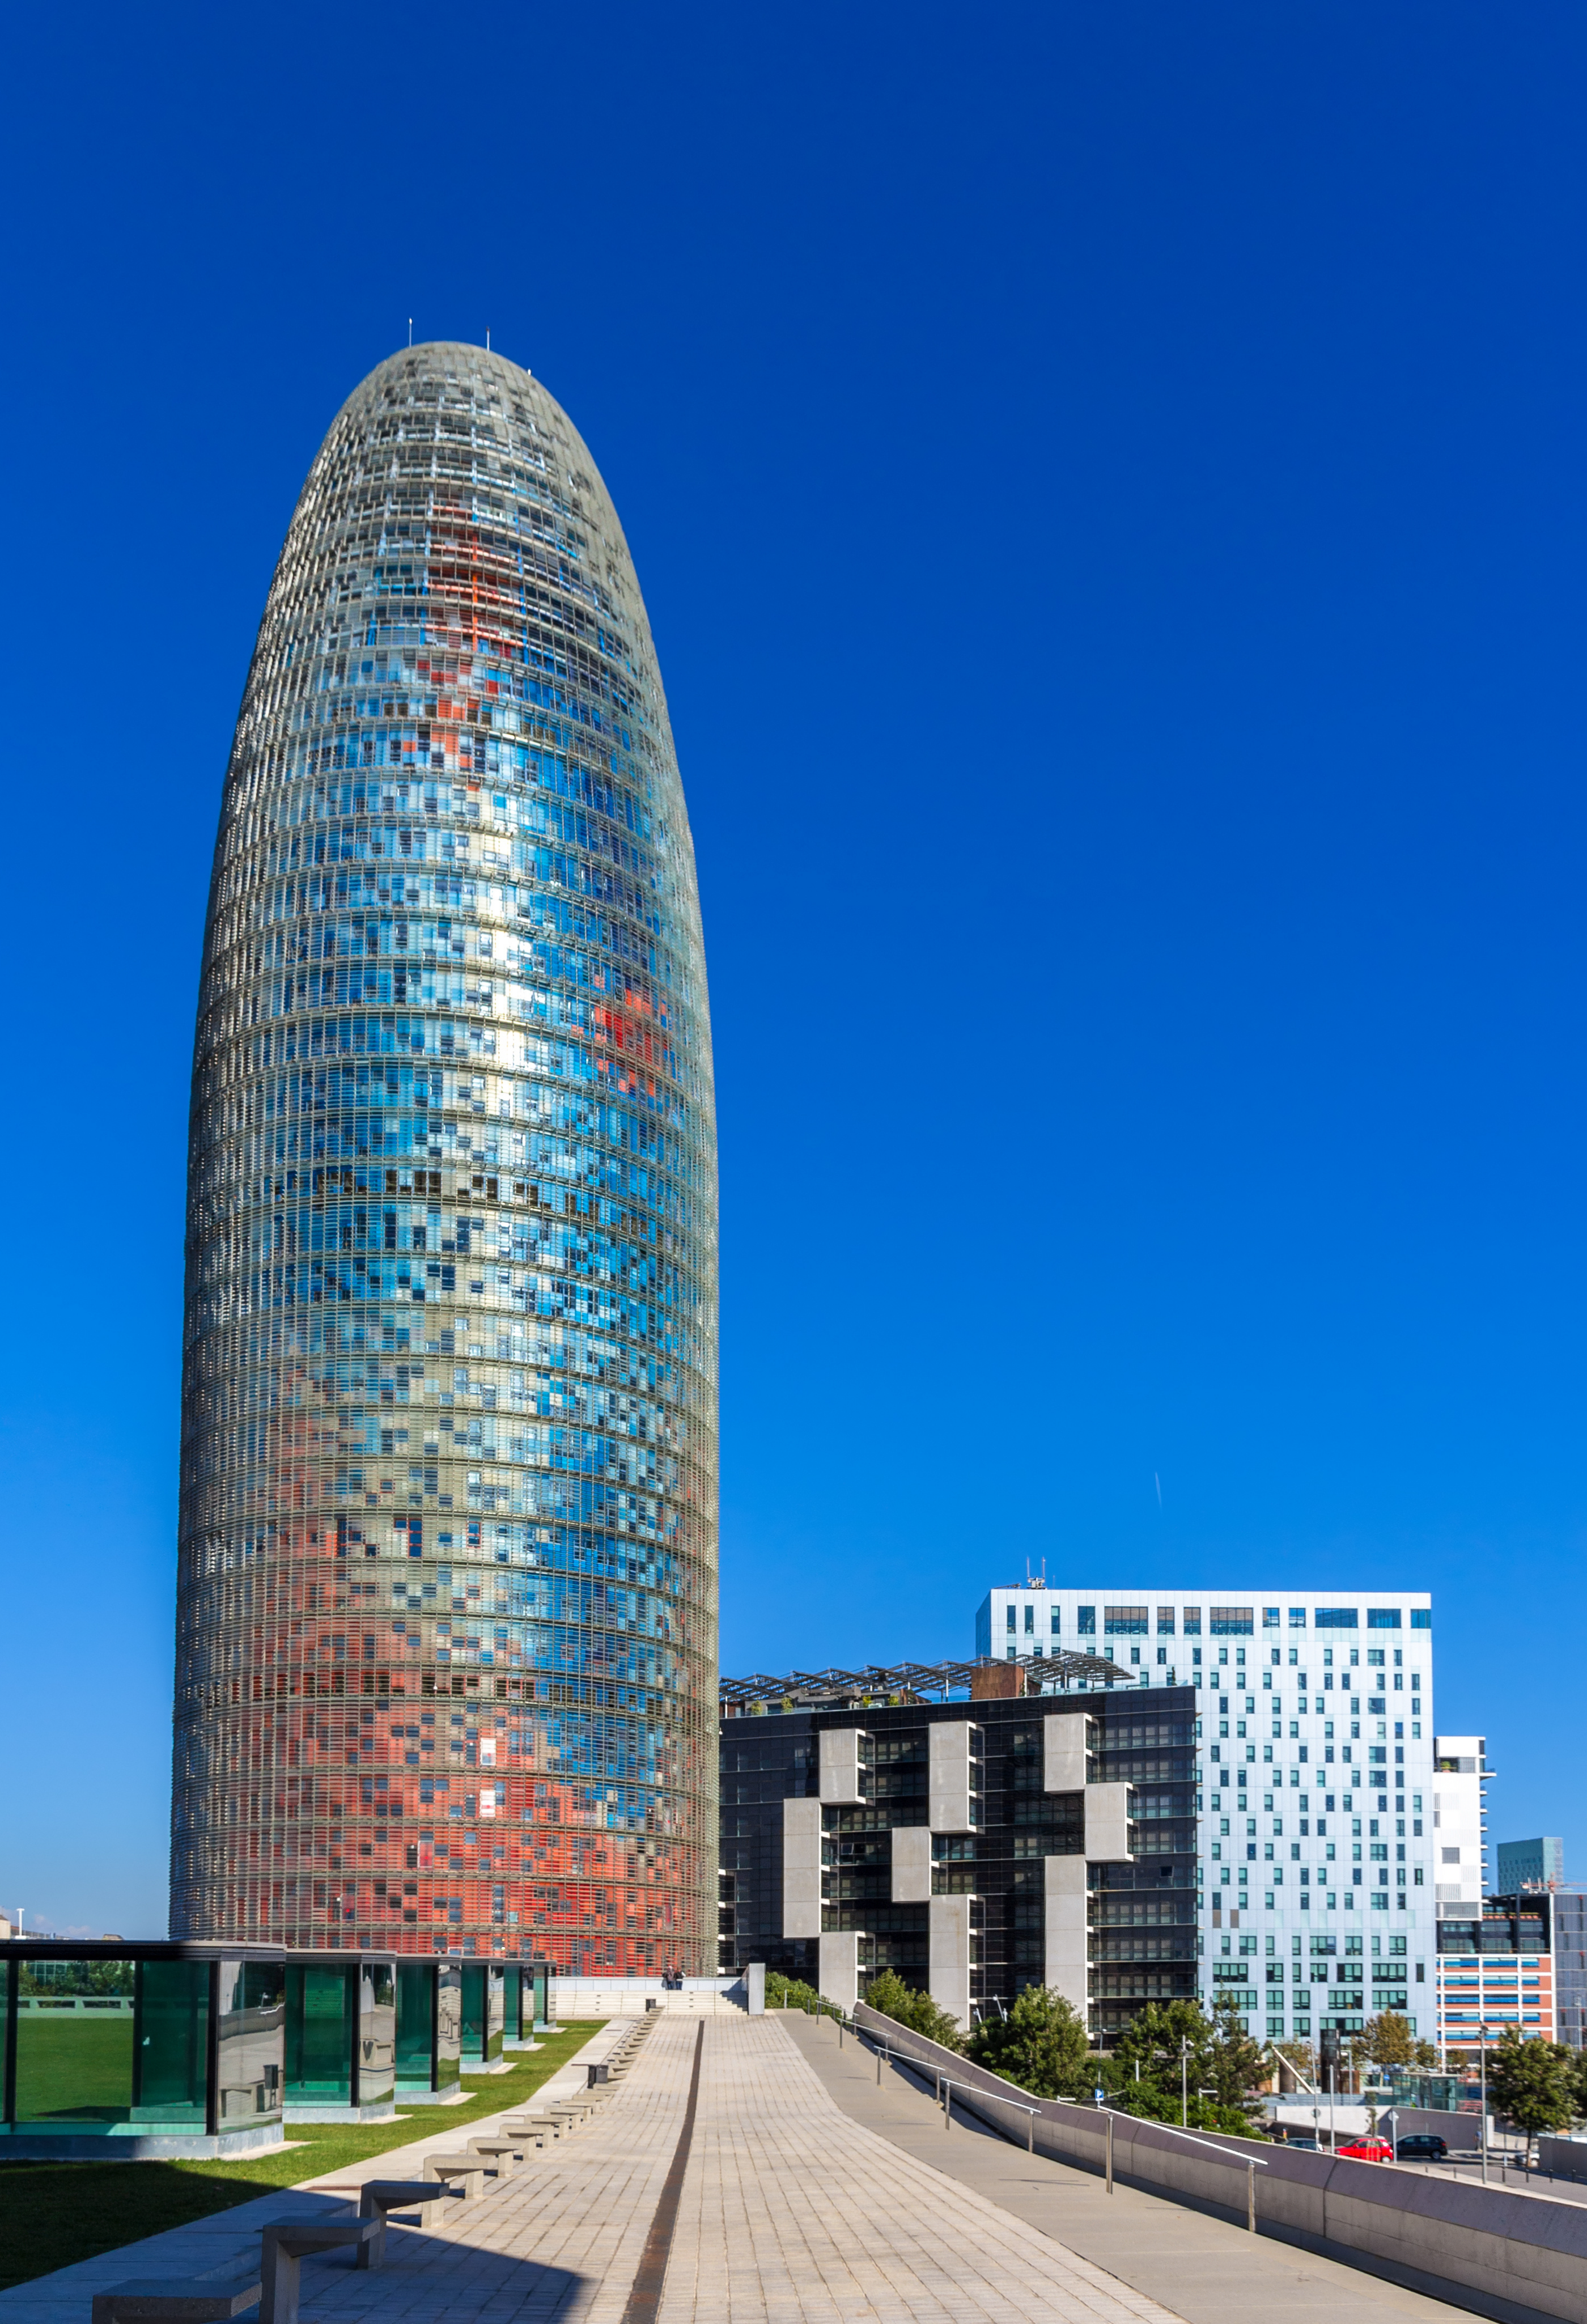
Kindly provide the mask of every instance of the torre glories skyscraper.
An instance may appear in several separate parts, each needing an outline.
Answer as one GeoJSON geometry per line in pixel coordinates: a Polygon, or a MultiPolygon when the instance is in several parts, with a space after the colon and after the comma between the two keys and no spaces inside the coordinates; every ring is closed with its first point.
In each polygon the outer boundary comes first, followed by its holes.
{"type": "Polygon", "coordinates": [[[586,446],[550,394],[500,355],[441,343],[402,351],[373,372],[337,413],[304,484],[265,604],[226,773],[205,936],[190,1111],[171,1884],[174,1936],[545,1959],[574,1975],[708,1970],[716,1954],[716,1146],[707,998],[693,848],[655,649],[623,528],[586,446]]]}

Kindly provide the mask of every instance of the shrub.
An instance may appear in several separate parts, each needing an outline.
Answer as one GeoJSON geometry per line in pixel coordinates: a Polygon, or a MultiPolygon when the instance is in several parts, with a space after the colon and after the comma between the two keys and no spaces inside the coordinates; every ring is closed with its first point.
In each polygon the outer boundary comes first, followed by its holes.
{"type": "Polygon", "coordinates": [[[964,2043],[958,2021],[942,2009],[927,1994],[909,1987],[892,1971],[884,1971],[873,1978],[863,1996],[869,2006],[891,2018],[895,2022],[950,2050],[962,2051],[964,2043]]]}
{"type": "Polygon", "coordinates": [[[1099,2079],[1099,2061],[1090,2049],[1084,2018],[1069,2000],[1055,1989],[1032,1987],[1020,1993],[1006,2017],[984,2020],[969,2038],[968,2053],[975,2061],[1039,2098],[1088,2098],[1099,2079]]]}
{"type": "Polygon", "coordinates": [[[787,1978],[780,1973],[768,1969],[765,1980],[765,2000],[768,2009],[793,2008],[818,2014],[841,2015],[836,2005],[824,1998],[816,1988],[803,1981],[787,1978]]]}

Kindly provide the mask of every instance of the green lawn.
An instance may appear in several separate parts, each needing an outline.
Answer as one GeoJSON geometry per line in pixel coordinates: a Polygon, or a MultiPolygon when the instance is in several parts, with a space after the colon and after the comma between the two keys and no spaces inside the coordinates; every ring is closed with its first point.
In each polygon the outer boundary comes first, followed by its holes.
{"type": "Polygon", "coordinates": [[[459,2106],[413,2107],[399,2121],[378,2124],[288,2124],[286,2135],[293,2144],[276,2153],[251,2160],[48,2163],[0,2161],[0,2290],[248,2200],[268,2190],[287,2187],[420,2140],[433,2139],[438,2152],[466,2124],[522,2103],[599,2028],[600,2021],[579,2021],[542,2040],[543,2047],[533,2054],[508,2053],[515,2060],[507,2074],[464,2078],[469,2095],[459,2106]]]}

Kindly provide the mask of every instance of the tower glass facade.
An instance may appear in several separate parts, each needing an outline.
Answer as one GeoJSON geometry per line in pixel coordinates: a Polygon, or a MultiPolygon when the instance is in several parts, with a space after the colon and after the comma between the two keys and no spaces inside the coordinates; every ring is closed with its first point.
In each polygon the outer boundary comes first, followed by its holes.
{"type": "Polygon", "coordinates": [[[190,1114],[171,1885],[173,1935],[543,1958],[586,1975],[714,1966],[716,1872],[716,1243],[715,1117],[706,990],[693,851],[657,659],[623,531],[586,445],[552,397],[510,361],[464,345],[408,349],[374,371],[337,414],[304,485],[264,608],[227,771],[206,928],[190,1114]]]}

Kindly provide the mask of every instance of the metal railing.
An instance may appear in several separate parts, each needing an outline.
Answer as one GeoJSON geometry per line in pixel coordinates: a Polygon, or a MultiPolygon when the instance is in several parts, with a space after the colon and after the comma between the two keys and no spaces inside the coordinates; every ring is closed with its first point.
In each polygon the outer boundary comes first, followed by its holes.
{"type": "MultiPolygon", "coordinates": [[[[1237,2156],[1218,2142],[1202,2137],[1177,2126],[1140,2117],[1128,2116],[1130,2121],[1147,2119],[1154,2129],[1206,2148],[1217,2153],[1233,2168],[1244,2167],[1247,2173],[1247,2227],[1252,2234],[1257,2231],[1257,2218],[1254,2173],[1257,2169],[1269,2167],[1267,2158],[1237,2156]]],[[[1107,2171],[1108,2191],[1112,2189],[1112,2135],[1114,2110],[1100,2110],[1107,2113],[1107,2171]]]]}
{"type": "MultiPolygon", "coordinates": [[[[882,2036],[838,2015],[839,2047],[845,2030],[873,2046],[877,2067],[876,2080],[880,2088],[883,2064],[902,2066],[923,2077],[928,2072],[934,2077],[935,2103],[942,2107],[945,2131],[951,2128],[952,2092],[956,2089],[964,2098],[1024,2114],[1027,2118],[1027,2152],[1034,2154],[1034,2128],[1043,2108],[967,2080],[957,2080],[924,2059],[913,2058],[906,2052],[895,2052],[882,2036]]],[[[1250,2233],[1259,2232],[1255,2171],[1270,2167],[1267,2158],[1234,2154],[1226,2145],[1173,2126],[1141,2117],[1119,2115],[1116,2109],[1099,2107],[1095,2111],[1103,2116],[1104,2145],[1103,2172],[1106,2191],[1111,2197],[1114,2189],[1114,2124],[1117,2119],[1145,2122],[1149,2128],[1213,2152],[1231,2167],[1246,2172],[1246,2227],[1250,2233]]]]}

